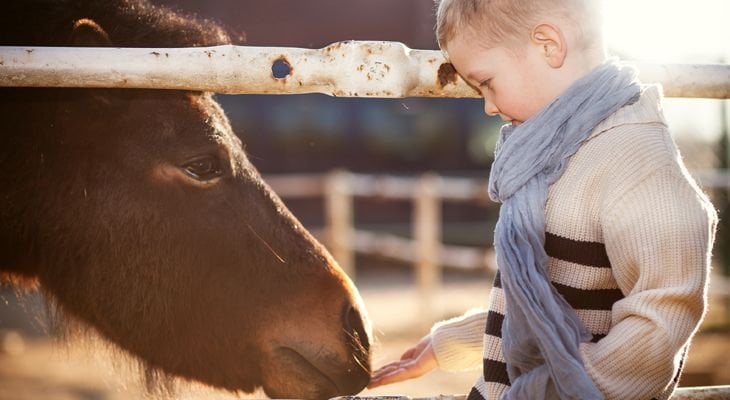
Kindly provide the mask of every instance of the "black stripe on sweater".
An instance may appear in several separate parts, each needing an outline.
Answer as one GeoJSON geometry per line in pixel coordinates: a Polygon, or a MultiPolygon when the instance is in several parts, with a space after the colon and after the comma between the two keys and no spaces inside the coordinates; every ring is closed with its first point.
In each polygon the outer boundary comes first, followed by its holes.
{"type": "Polygon", "coordinates": [[[500,383],[507,386],[511,385],[508,375],[507,371],[507,367],[505,363],[493,360],[487,359],[483,359],[483,368],[484,378],[486,382],[493,382],[500,383]]]}
{"type": "Polygon", "coordinates": [[[545,237],[545,250],[548,256],[564,261],[593,267],[610,268],[611,266],[604,243],[573,240],[546,232],[545,237]]]}
{"type": "Polygon", "coordinates": [[[591,342],[596,343],[605,337],[606,337],[606,334],[593,334],[592,337],[591,342]]]}
{"type": "MultiPolygon", "coordinates": [[[[580,289],[558,283],[550,282],[574,309],[603,310],[611,310],[614,303],[624,297],[622,292],[618,289],[580,289]]],[[[497,288],[502,288],[501,277],[499,269],[496,274],[493,286],[497,288]]]]}
{"type": "Polygon", "coordinates": [[[487,321],[485,329],[486,334],[502,338],[502,328],[504,317],[505,316],[501,314],[490,310],[487,315],[487,321]]]}
{"type": "Polygon", "coordinates": [[[477,389],[476,387],[472,387],[471,391],[469,393],[466,398],[466,400],[485,400],[485,399],[477,389]]]}
{"type": "Polygon", "coordinates": [[[574,309],[601,310],[611,310],[614,303],[620,300],[624,297],[622,292],[618,289],[598,289],[586,290],[560,284],[553,282],[552,284],[556,289],[574,309]]]}
{"type": "MultiPolygon", "coordinates": [[[[503,323],[505,316],[497,312],[490,310],[487,315],[487,321],[485,329],[485,334],[497,337],[502,338],[502,329],[503,323]]],[[[592,334],[591,342],[595,343],[606,337],[606,334],[592,334]]]]}

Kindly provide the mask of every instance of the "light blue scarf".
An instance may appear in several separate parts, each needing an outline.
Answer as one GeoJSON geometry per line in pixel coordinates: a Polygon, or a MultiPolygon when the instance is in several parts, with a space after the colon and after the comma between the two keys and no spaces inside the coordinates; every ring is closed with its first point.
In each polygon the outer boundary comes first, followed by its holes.
{"type": "Polygon", "coordinates": [[[495,233],[495,246],[506,303],[506,313],[502,328],[503,348],[511,386],[501,399],[603,399],[602,395],[586,372],[579,351],[579,343],[589,341],[591,337],[572,308],[554,288],[548,278],[548,257],[544,250],[545,232],[545,208],[549,186],[560,178],[568,161],[599,123],[621,107],[637,100],[640,92],[635,70],[611,60],[599,66],[573,84],[555,100],[535,115],[517,127],[507,125],[502,128],[495,159],[490,173],[489,194],[492,199],[502,203],[495,233]]]}

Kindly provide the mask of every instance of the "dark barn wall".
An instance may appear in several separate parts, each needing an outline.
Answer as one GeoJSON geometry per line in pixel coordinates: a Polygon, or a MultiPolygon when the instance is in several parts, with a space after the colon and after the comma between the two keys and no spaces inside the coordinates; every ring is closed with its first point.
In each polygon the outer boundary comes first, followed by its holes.
{"type": "MultiPolygon", "coordinates": [[[[323,95],[247,96],[219,96],[237,132],[244,140],[253,161],[263,173],[320,172],[335,168],[343,168],[363,172],[415,173],[430,170],[445,173],[464,173],[486,175],[491,151],[484,145],[485,137],[494,134],[499,122],[484,116],[481,101],[474,99],[368,99],[334,98],[323,95]]],[[[435,21],[433,1],[427,0],[309,0],[305,1],[283,0],[252,1],[220,0],[206,2],[187,0],[153,0],[158,4],[165,4],[186,12],[196,13],[221,23],[232,31],[234,37],[245,35],[247,45],[320,48],[334,42],[345,40],[380,40],[399,41],[412,48],[437,49],[433,31],[435,21]]]]}
{"type": "Polygon", "coordinates": [[[286,46],[318,48],[337,41],[346,40],[399,40],[410,47],[436,49],[437,45],[432,33],[435,20],[433,3],[429,0],[246,0],[216,0],[203,2],[196,0],[153,0],[159,4],[168,4],[183,10],[209,16],[238,32],[245,31],[248,44],[259,46],[286,46]]]}

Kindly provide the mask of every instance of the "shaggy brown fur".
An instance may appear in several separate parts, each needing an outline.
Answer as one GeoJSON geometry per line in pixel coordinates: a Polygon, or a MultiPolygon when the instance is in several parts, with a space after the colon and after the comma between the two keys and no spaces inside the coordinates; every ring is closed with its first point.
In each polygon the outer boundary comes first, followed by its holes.
{"type": "MultiPolygon", "coordinates": [[[[19,284],[37,281],[64,313],[90,326],[119,347],[141,359],[153,370],[235,391],[251,391],[260,386],[270,395],[280,397],[323,398],[360,391],[369,377],[368,327],[357,292],[323,247],[310,236],[261,179],[245,155],[224,114],[210,94],[173,91],[77,89],[24,89],[0,88],[0,271],[6,280],[19,284]]],[[[101,45],[151,47],[179,47],[229,43],[224,30],[208,21],[190,18],[138,1],[13,0],[4,3],[0,15],[0,45],[101,45]]]]}

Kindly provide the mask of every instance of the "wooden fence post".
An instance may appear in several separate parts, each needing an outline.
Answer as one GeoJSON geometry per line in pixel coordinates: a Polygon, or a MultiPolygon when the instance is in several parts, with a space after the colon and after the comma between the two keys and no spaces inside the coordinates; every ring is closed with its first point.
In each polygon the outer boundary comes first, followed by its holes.
{"type": "Polygon", "coordinates": [[[353,240],[354,236],[353,219],[353,200],[351,186],[351,174],[344,170],[334,170],[327,175],[324,187],[325,205],[326,232],[327,244],[331,253],[342,269],[351,279],[355,282],[355,262],[353,240]]]}
{"type": "Polygon", "coordinates": [[[423,328],[429,327],[438,316],[434,309],[436,304],[436,295],[440,286],[441,268],[440,264],[441,236],[441,202],[438,189],[440,180],[437,175],[431,173],[422,175],[417,184],[414,194],[413,234],[415,242],[415,250],[416,270],[420,301],[420,316],[419,320],[423,328]]]}

